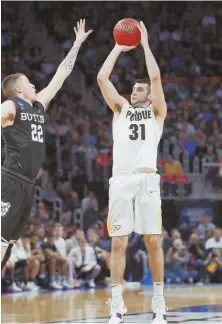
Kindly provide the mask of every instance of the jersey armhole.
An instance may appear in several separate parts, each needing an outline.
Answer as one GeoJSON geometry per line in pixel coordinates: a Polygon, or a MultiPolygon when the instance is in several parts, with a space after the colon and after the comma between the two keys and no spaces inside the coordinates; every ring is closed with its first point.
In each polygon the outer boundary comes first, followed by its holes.
{"type": "Polygon", "coordinates": [[[127,101],[121,106],[121,110],[118,112],[114,112],[113,119],[114,124],[116,122],[117,122],[121,115],[125,112],[126,108],[126,105],[129,105],[129,102],[127,101]]]}

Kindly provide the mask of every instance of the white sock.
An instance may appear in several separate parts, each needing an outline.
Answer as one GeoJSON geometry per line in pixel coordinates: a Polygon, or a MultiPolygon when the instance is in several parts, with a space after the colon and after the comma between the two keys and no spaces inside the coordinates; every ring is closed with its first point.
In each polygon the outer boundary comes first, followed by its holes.
{"type": "Polygon", "coordinates": [[[112,299],[118,299],[118,300],[122,301],[122,288],[123,290],[122,284],[117,284],[119,285],[112,285],[112,299]]]}
{"type": "Polygon", "coordinates": [[[164,284],[163,282],[154,282],[153,285],[154,289],[153,294],[154,297],[159,297],[163,296],[163,292],[164,284]]]}

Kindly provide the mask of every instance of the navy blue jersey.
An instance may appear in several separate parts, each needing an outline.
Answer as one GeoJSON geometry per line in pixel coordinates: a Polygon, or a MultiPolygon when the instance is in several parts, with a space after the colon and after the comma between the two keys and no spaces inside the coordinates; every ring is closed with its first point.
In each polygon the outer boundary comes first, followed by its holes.
{"type": "Polygon", "coordinates": [[[40,102],[36,101],[31,105],[23,99],[16,97],[9,99],[14,102],[16,110],[15,119],[13,125],[2,128],[2,134],[5,144],[5,160],[3,166],[5,169],[24,176],[31,180],[35,180],[44,158],[44,138],[45,132],[44,109],[43,105],[40,102]]]}

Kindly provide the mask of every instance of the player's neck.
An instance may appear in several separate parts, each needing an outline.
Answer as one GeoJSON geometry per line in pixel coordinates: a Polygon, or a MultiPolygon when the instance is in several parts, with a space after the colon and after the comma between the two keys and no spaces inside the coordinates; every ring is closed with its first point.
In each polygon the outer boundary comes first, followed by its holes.
{"type": "Polygon", "coordinates": [[[149,107],[151,103],[149,100],[148,102],[138,103],[138,104],[133,107],[135,108],[144,108],[144,109],[149,107]]]}
{"type": "Polygon", "coordinates": [[[21,94],[17,94],[17,97],[22,99],[28,103],[32,106],[34,104],[31,102],[32,101],[26,98],[21,94]]]}

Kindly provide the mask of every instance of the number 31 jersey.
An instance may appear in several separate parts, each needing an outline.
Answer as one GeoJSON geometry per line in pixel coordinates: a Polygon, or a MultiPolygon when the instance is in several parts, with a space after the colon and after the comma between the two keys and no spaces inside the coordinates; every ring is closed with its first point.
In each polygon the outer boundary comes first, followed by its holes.
{"type": "Polygon", "coordinates": [[[152,105],[150,105],[146,108],[135,108],[127,102],[122,107],[121,113],[114,113],[113,124],[113,175],[127,174],[143,168],[149,168],[157,170],[157,156],[158,146],[162,133],[161,129],[157,124],[152,105]]]}
{"type": "Polygon", "coordinates": [[[32,180],[36,178],[44,158],[44,132],[45,134],[44,107],[40,102],[36,101],[31,105],[22,99],[17,97],[9,99],[14,102],[16,110],[15,119],[13,125],[2,128],[2,134],[5,144],[5,159],[3,167],[8,170],[24,176],[32,180]]]}

